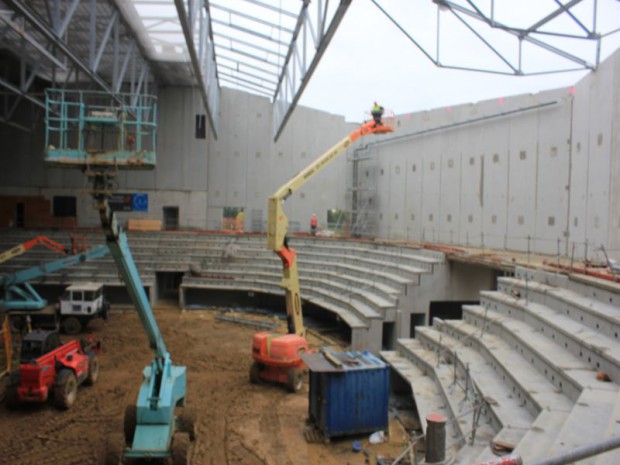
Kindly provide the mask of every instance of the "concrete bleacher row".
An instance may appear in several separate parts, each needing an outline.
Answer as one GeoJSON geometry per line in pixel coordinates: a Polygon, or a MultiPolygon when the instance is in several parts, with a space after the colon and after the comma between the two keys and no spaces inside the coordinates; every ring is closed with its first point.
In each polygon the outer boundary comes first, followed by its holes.
{"type": "MultiPolygon", "coordinates": [[[[480,292],[480,305],[464,305],[462,320],[434,320],[433,327],[416,328],[416,339],[398,339],[395,350],[380,353],[410,386],[424,430],[426,415],[439,412],[447,417],[450,453],[456,464],[480,463],[493,457],[495,448],[504,447],[519,453],[527,463],[599,441],[620,433],[620,344],[617,338],[620,328],[619,309],[609,302],[620,295],[620,286],[601,285],[605,292],[578,292],[585,288],[573,284],[570,277],[517,268],[515,277],[498,277],[498,290],[480,292]],[[482,412],[474,440],[470,441],[474,410],[482,412]]],[[[613,451],[577,462],[581,465],[607,465],[620,463],[620,452],[613,451]]]]}
{"type": "MultiPolygon", "coordinates": [[[[383,322],[395,322],[400,296],[408,285],[418,285],[421,275],[432,274],[435,264],[443,262],[443,253],[381,243],[292,236],[289,244],[297,251],[302,299],[321,307],[336,315],[350,327],[352,348],[378,350],[380,346],[383,322]]],[[[129,232],[128,237],[129,245],[144,285],[149,288],[152,301],[157,298],[157,272],[183,273],[179,294],[180,308],[192,308],[209,302],[199,300],[191,290],[242,291],[284,295],[280,284],[282,277],[282,265],[276,255],[266,248],[266,238],[261,235],[239,235],[190,232],[129,232]]],[[[98,260],[86,262],[47,276],[37,282],[49,284],[67,284],[77,281],[101,281],[110,286],[122,285],[112,258],[108,256],[98,260]]],[[[42,247],[37,247],[0,267],[0,273],[8,273],[57,259],[58,255],[42,247]]],[[[9,230],[0,235],[0,250],[6,250],[39,234],[26,231],[9,230]]],[[[84,234],[89,247],[106,242],[103,232],[87,230],[84,234]]],[[[45,231],[44,235],[65,245],[70,246],[68,233],[60,231],[45,231]]]]}

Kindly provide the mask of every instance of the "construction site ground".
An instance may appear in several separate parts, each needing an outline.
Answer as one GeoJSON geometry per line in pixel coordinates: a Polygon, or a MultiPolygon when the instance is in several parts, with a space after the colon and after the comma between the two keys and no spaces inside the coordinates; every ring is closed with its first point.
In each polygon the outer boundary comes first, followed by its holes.
{"type": "MultiPolygon", "coordinates": [[[[304,435],[308,413],[308,389],[307,378],[301,393],[290,394],[281,386],[249,383],[251,338],[256,329],[250,326],[217,320],[220,309],[180,311],[174,304],[160,304],[155,307],[154,312],[175,365],[187,366],[187,401],[197,414],[197,436],[191,450],[191,465],[348,465],[374,463],[375,456],[383,457],[386,464],[398,456],[408,444],[411,433],[391,410],[387,442],[370,445],[369,434],[333,439],[329,442],[308,442],[304,435]],[[364,450],[359,452],[353,450],[353,442],[358,440],[364,450]]],[[[113,308],[107,323],[100,320],[92,321],[89,329],[102,344],[99,381],[92,387],[80,387],[75,406],[67,411],[58,411],[51,403],[30,405],[15,411],[8,409],[4,403],[0,406],[0,465],[83,465],[100,463],[108,434],[122,432],[125,406],[135,403],[143,369],[153,359],[146,335],[136,313],[131,308],[113,308]]],[[[282,323],[273,317],[242,314],[241,318],[277,321],[282,329],[282,323]]],[[[326,344],[325,340],[309,335],[310,344],[315,348],[326,344]]]]}

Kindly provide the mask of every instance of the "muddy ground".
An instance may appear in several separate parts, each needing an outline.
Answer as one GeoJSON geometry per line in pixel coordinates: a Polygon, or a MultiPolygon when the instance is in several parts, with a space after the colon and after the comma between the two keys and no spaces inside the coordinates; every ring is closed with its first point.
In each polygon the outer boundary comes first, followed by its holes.
{"type": "MultiPolygon", "coordinates": [[[[187,401],[197,413],[197,437],[190,452],[192,465],[344,465],[364,464],[368,459],[364,452],[352,452],[352,441],[359,440],[371,456],[397,457],[407,443],[408,437],[401,423],[391,418],[388,442],[380,445],[369,444],[368,435],[335,439],[328,443],[308,443],[304,437],[308,405],[308,386],[306,378],[303,390],[296,394],[288,394],[282,387],[270,385],[252,385],[249,380],[251,338],[256,328],[216,320],[217,310],[207,310],[182,312],[170,305],[156,306],[155,314],[174,364],[187,366],[187,401]]],[[[51,403],[31,406],[13,412],[0,404],[0,464],[23,465],[76,465],[99,464],[106,438],[112,432],[122,432],[125,406],[136,402],[143,367],[149,364],[152,357],[144,331],[134,311],[116,307],[107,322],[93,321],[89,329],[102,343],[99,381],[92,387],[80,387],[75,406],[68,411],[58,411],[51,403]]],[[[326,342],[310,335],[310,344],[316,347],[326,342]]]]}

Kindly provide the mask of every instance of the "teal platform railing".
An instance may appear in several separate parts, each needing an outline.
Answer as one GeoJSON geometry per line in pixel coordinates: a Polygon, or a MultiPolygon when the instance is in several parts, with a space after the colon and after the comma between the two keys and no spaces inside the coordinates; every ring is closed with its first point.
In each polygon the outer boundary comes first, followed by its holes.
{"type": "Polygon", "coordinates": [[[46,89],[46,162],[56,166],[73,167],[100,166],[114,166],[121,169],[153,169],[156,163],[157,109],[157,98],[152,95],[130,94],[117,94],[113,96],[104,92],[60,89],[46,89]]]}

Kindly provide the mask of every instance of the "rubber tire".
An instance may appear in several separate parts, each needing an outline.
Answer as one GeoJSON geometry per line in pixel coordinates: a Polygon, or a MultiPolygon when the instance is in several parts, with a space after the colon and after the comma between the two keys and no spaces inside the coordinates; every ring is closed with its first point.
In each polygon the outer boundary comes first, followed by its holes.
{"type": "Polygon", "coordinates": [[[18,385],[7,385],[5,392],[5,404],[9,410],[15,410],[19,408],[20,404],[17,391],[18,385]]]}
{"type": "Polygon", "coordinates": [[[131,404],[126,406],[125,410],[124,419],[124,436],[125,444],[130,447],[132,445],[137,424],[137,405],[131,404]]]}
{"type": "Polygon", "coordinates": [[[180,417],[179,427],[179,431],[188,434],[190,441],[194,441],[196,438],[196,430],[195,426],[197,417],[195,410],[191,408],[185,407],[180,417]]]}
{"type": "Polygon", "coordinates": [[[99,361],[97,356],[93,353],[89,353],[89,367],[87,376],[84,382],[86,385],[90,386],[94,385],[97,381],[99,376],[99,361]]]}
{"type": "Polygon", "coordinates": [[[62,369],[59,373],[54,388],[54,405],[60,409],[66,410],[72,407],[76,401],[78,385],[77,377],[73,371],[69,369],[62,369]]]}
{"type": "Polygon", "coordinates": [[[14,315],[9,317],[9,325],[11,333],[20,334],[21,334],[23,330],[24,330],[26,325],[24,317],[18,315],[14,315]]]}
{"type": "Polygon", "coordinates": [[[183,432],[174,432],[171,448],[172,465],[189,465],[189,455],[190,439],[188,434],[183,432]]]}
{"type": "Polygon", "coordinates": [[[64,333],[70,335],[75,335],[80,333],[82,329],[82,324],[78,318],[74,317],[68,317],[63,319],[61,323],[61,327],[64,333]]]}
{"type": "Polygon", "coordinates": [[[122,463],[123,443],[123,439],[121,433],[112,433],[107,436],[103,452],[100,457],[100,465],[119,465],[122,463]]]}
{"type": "Polygon", "coordinates": [[[261,365],[257,362],[253,362],[250,369],[249,374],[250,383],[255,384],[259,383],[260,379],[260,377],[261,365]]]}
{"type": "Polygon", "coordinates": [[[295,393],[301,390],[303,386],[303,370],[297,368],[293,368],[289,370],[287,377],[287,390],[292,393],[295,393]]]}

